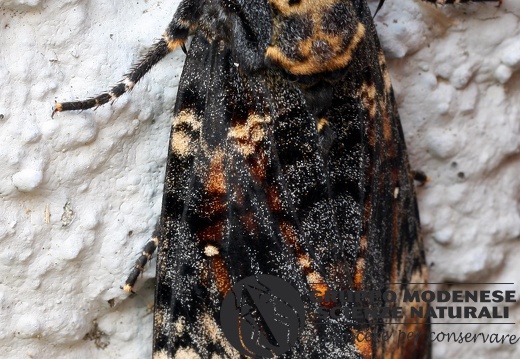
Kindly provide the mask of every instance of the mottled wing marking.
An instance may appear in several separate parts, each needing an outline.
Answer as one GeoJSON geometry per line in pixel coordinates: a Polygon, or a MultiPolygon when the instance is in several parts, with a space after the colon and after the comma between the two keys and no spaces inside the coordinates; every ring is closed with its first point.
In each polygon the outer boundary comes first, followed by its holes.
{"type": "Polygon", "coordinates": [[[298,240],[304,236],[298,235],[294,227],[290,223],[282,221],[280,224],[280,229],[283,236],[288,245],[288,247],[292,249],[298,264],[306,277],[307,282],[312,290],[318,293],[322,296],[330,289],[326,283],[322,275],[314,268],[314,262],[302,247],[298,240]]]}
{"type": "MultiPolygon", "coordinates": [[[[193,23],[177,25],[194,33],[181,83],[173,121],[161,225],[163,231],[158,250],[158,260],[154,351],[157,358],[168,357],[234,358],[239,356],[225,339],[220,328],[220,303],[233,284],[247,276],[262,273],[276,275],[292,284],[304,297],[313,291],[323,295],[329,290],[371,289],[385,282],[410,279],[409,256],[420,256],[401,242],[410,241],[414,246],[418,228],[413,194],[402,135],[388,77],[368,9],[364,3],[338,0],[308,1],[270,1],[271,11],[246,2],[242,11],[228,9],[220,14],[230,18],[217,20],[209,15],[221,9],[211,2],[199,9],[195,0],[189,0],[200,18],[193,23]],[[228,38],[219,31],[230,23],[235,23],[245,34],[235,32],[228,38]],[[259,59],[243,55],[263,43],[259,59]],[[250,27],[237,14],[251,17],[259,27],[250,27]],[[407,215],[414,216],[403,235],[407,215]],[[396,198],[394,188],[402,188],[396,198]],[[249,71],[257,63],[258,71],[249,71]],[[287,79],[285,73],[297,76],[287,79]]],[[[344,318],[334,323],[317,324],[313,313],[319,305],[308,300],[305,304],[309,316],[298,341],[289,357],[398,358],[403,352],[392,344],[358,342],[353,339],[358,332],[352,320],[344,318]]],[[[362,327],[363,331],[376,335],[392,329],[378,325],[362,327]]],[[[331,307],[336,303],[324,301],[320,304],[331,307]]],[[[190,7],[181,5],[181,13],[190,7]]],[[[419,348],[415,353],[428,353],[419,348]]]]}
{"type": "Polygon", "coordinates": [[[227,135],[228,139],[234,139],[236,146],[243,156],[247,157],[253,154],[262,140],[264,140],[266,135],[266,126],[270,124],[271,120],[270,116],[266,116],[252,113],[254,114],[249,115],[245,124],[237,124],[231,128],[227,135]]]}
{"type": "Polygon", "coordinates": [[[201,123],[194,111],[187,109],[182,111],[176,116],[173,117],[172,123],[171,138],[170,145],[173,152],[180,156],[187,156],[194,148],[193,144],[199,139],[200,133],[201,123]]]}
{"type": "Polygon", "coordinates": [[[274,29],[271,41],[272,45],[267,48],[265,55],[268,60],[295,75],[311,75],[345,68],[351,61],[357,48],[365,36],[366,30],[364,25],[351,16],[352,12],[349,3],[336,0],[318,1],[303,0],[293,5],[283,0],[270,0],[274,10],[274,29]]]}

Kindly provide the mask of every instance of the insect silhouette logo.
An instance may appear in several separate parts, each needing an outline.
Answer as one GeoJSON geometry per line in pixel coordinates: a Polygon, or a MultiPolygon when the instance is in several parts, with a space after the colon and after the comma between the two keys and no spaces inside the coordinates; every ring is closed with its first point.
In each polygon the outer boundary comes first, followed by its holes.
{"type": "Polygon", "coordinates": [[[263,275],[247,277],[236,283],[226,296],[222,305],[220,315],[222,329],[227,339],[241,354],[256,358],[271,358],[288,352],[296,342],[300,331],[304,325],[305,311],[302,299],[297,291],[289,283],[275,276],[263,275]]]}

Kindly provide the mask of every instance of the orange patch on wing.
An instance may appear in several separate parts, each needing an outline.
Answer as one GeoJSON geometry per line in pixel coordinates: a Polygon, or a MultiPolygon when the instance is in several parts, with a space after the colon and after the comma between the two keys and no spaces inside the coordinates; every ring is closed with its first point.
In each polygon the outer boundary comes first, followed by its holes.
{"type": "MultiPolygon", "coordinates": [[[[385,150],[381,152],[382,159],[385,160],[394,159],[397,155],[397,148],[394,139],[392,119],[385,110],[384,111],[381,122],[382,122],[382,128],[383,138],[385,146],[385,150]]],[[[398,182],[393,182],[396,183],[398,182]]]]}
{"type": "Polygon", "coordinates": [[[271,123],[271,120],[269,116],[264,116],[256,114],[250,114],[244,124],[237,124],[230,128],[227,137],[235,140],[235,145],[242,154],[247,157],[255,153],[257,150],[261,142],[265,139],[267,132],[267,125],[271,123]]]}
{"type": "MultiPolygon", "coordinates": [[[[319,293],[319,295],[323,297],[330,289],[319,272],[316,271],[312,266],[312,261],[308,254],[303,249],[298,242],[298,237],[292,225],[286,222],[282,222],[280,225],[281,232],[284,238],[293,249],[295,253],[298,264],[306,276],[307,281],[311,289],[315,292],[319,293]]],[[[334,305],[333,303],[323,301],[321,304],[330,307],[334,305]]]]}
{"type": "Polygon", "coordinates": [[[358,92],[358,96],[361,100],[366,110],[367,110],[371,120],[375,120],[377,113],[376,90],[375,86],[372,82],[371,84],[363,83],[363,84],[358,92]]]}
{"type": "MultiPolygon", "coordinates": [[[[361,355],[362,355],[363,359],[369,359],[373,358],[372,341],[370,340],[354,340],[355,344],[356,347],[361,355]]],[[[356,339],[359,334],[362,332],[355,329],[352,329],[351,331],[356,339]]],[[[369,329],[367,329],[363,331],[369,331],[369,329]]]]}
{"type": "Polygon", "coordinates": [[[281,211],[282,209],[282,204],[281,199],[279,195],[277,187],[272,185],[267,188],[266,192],[268,205],[272,212],[277,213],[281,211]]]}
{"type": "Polygon", "coordinates": [[[257,226],[254,220],[254,216],[252,212],[247,212],[241,216],[241,221],[247,231],[254,233],[257,230],[257,226]]]}
{"type": "Polygon", "coordinates": [[[286,241],[294,248],[296,252],[302,251],[297,240],[297,236],[294,229],[292,225],[284,221],[280,223],[280,226],[281,232],[286,241]]]}
{"type": "Polygon", "coordinates": [[[213,194],[226,194],[227,192],[225,175],[224,170],[224,155],[221,150],[217,150],[211,160],[209,168],[206,186],[205,188],[208,193],[213,194]]]}
{"type": "Polygon", "coordinates": [[[365,264],[365,260],[363,257],[359,257],[356,262],[354,277],[354,283],[353,283],[355,290],[361,290],[362,288],[363,281],[364,277],[365,264]]]}
{"type": "Polygon", "coordinates": [[[264,181],[267,175],[267,171],[268,159],[264,151],[259,149],[255,156],[251,156],[248,160],[249,167],[254,180],[260,182],[264,181]]]}
{"type": "Polygon", "coordinates": [[[386,114],[384,114],[384,116],[382,117],[383,133],[384,140],[390,142],[393,138],[392,126],[390,117],[386,114]]]}
{"type": "Polygon", "coordinates": [[[310,272],[308,272],[306,277],[309,285],[312,291],[316,293],[319,296],[323,298],[320,304],[325,307],[332,308],[336,306],[336,302],[335,304],[334,301],[327,301],[325,300],[327,292],[329,292],[330,288],[324,281],[323,277],[317,272],[312,270],[312,267],[310,272]]]}
{"type": "Polygon", "coordinates": [[[221,256],[216,254],[215,256],[211,257],[211,261],[214,274],[215,274],[216,284],[218,291],[223,295],[227,294],[231,288],[231,282],[229,278],[229,274],[226,266],[221,256]]]}
{"type": "Polygon", "coordinates": [[[201,128],[201,124],[194,112],[187,109],[180,112],[172,118],[171,146],[171,150],[178,155],[182,157],[189,155],[193,150],[193,137],[198,138],[198,134],[201,128]]]}
{"type": "Polygon", "coordinates": [[[189,154],[191,150],[191,142],[190,137],[186,134],[182,132],[176,131],[172,131],[171,138],[171,150],[178,155],[183,157],[189,154]]]}
{"type": "Polygon", "coordinates": [[[372,214],[372,210],[371,202],[372,196],[368,195],[365,200],[365,204],[363,210],[363,226],[364,230],[360,237],[358,255],[356,262],[354,276],[354,288],[357,290],[362,290],[365,271],[366,257],[368,249],[368,238],[366,232],[366,228],[372,214]]]}
{"type": "Polygon", "coordinates": [[[385,87],[385,92],[388,93],[390,92],[392,86],[391,85],[391,81],[390,76],[387,69],[386,62],[384,54],[381,49],[378,56],[379,58],[379,63],[382,70],[384,83],[385,87]]]}
{"type": "Polygon", "coordinates": [[[225,195],[216,193],[210,196],[204,201],[201,208],[201,212],[207,217],[209,218],[212,216],[220,214],[224,212],[227,208],[225,200],[225,195]]]}
{"type": "Polygon", "coordinates": [[[220,243],[224,234],[224,222],[222,221],[217,221],[217,222],[211,225],[206,226],[203,230],[199,231],[197,234],[199,241],[204,242],[213,241],[218,242],[220,243]]]}

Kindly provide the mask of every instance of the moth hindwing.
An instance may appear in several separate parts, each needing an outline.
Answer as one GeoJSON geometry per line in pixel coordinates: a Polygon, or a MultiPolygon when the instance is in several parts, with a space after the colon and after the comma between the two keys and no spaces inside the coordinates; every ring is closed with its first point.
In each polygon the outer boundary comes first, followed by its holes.
{"type": "Polygon", "coordinates": [[[53,112],[86,109],[104,104],[130,90],[155,63],[180,46],[187,54],[173,115],[161,216],[152,239],[147,243],[123,289],[129,291],[157,247],[157,282],[154,319],[153,358],[233,358],[246,357],[315,358],[430,358],[429,326],[425,318],[378,318],[378,309],[410,306],[427,304],[402,302],[404,291],[424,290],[427,275],[411,171],[390,80],[366,0],[274,0],[262,1],[224,0],[182,0],[165,33],[117,86],[97,97],[82,101],[57,103],[53,112]],[[413,333],[414,339],[398,344],[397,332],[413,333]],[[373,314],[359,318],[352,314],[356,308],[373,314]],[[382,293],[395,293],[395,300],[383,299],[382,293]],[[360,293],[369,293],[368,297],[355,297],[360,293]],[[190,35],[189,50],[184,47],[190,35]]]}

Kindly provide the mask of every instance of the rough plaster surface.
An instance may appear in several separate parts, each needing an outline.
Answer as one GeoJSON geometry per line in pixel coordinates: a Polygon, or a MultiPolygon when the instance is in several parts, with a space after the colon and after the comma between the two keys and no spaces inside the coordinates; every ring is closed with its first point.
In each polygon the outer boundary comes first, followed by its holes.
{"type": "MultiPolygon", "coordinates": [[[[130,299],[119,289],[141,247],[149,237],[159,214],[169,127],[169,111],[173,105],[184,54],[178,50],[153,69],[132,92],[109,106],[79,113],[60,113],[53,119],[49,118],[54,99],[67,100],[92,96],[116,83],[137,57],[162,33],[177,5],[177,1],[144,0],[119,2],[106,0],[0,0],[0,305],[0,345],[3,358],[149,358],[151,350],[151,306],[153,302],[153,266],[146,272],[137,295],[130,299]]],[[[500,8],[487,4],[437,8],[412,0],[388,0],[376,20],[389,63],[413,167],[425,170],[432,181],[417,191],[432,282],[519,282],[520,230],[520,1],[506,0],[500,8]]],[[[434,343],[434,358],[520,358],[519,345],[434,343]]],[[[434,325],[435,331],[500,333],[520,335],[520,325],[443,325],[434,325]]],[[[520,289],[518,285],[455,285],[451,289],[520,289]]],[[[518,321],[520,310],[513,304],[510,321],[518,321]]]]}

